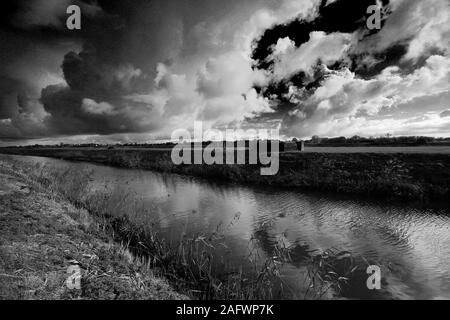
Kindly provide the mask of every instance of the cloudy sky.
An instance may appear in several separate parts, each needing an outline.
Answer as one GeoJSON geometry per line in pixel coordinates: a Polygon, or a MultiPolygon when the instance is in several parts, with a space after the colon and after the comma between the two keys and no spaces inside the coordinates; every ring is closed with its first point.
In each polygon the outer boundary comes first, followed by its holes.
{"type": "Polygon", "coordinates": [[[192,128],[195,120],[202,120],[205,127],[222,128],[279,128],[285,137],[336,136],[417,135],[450,136],[450,2],[446,0],[382,0],[385,10],[381,31],[366,29],[367,9],[375,0],[118,0],[77,1],[69,0],[3,0],[1,5],[0,38],[0,140],[2,144],[69,142],[137,142],[166,139],[178,128],[192,128]],[[82,14],[81,30],[68,30],[66,26],[66,8],[72,4],[80,5],[82,14]]]}

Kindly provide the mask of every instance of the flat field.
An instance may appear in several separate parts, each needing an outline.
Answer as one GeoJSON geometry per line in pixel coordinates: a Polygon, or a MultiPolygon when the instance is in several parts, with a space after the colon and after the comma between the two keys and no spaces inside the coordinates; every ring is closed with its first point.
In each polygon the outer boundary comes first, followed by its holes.
{"type": "Polygon", "coordinates": [[[450,154],[450,146],[388,146],[354,147],[307,147],[305,148],[305,152],[332,153],[409,153],[432,154],[450,154]]]}

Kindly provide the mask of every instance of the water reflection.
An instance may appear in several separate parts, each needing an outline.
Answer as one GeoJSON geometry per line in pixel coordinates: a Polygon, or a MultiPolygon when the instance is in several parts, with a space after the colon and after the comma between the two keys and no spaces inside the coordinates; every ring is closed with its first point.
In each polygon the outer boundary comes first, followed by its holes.
{"type": "Polygon", "coordinates": [[[308,194],[277,189],[253,188],[209,182],[187,177],[143,171],[122,169],[50,159],[30,157],[21,157],[28,160],[81,168],[87,166],[93,170],[94,188],[107,188],[117,194],[132,193],[134,201],[144,209],[134,218],[136,223],[145,224],[155,223],[161,235],[170,241],[176,241],[184,234],[193,234],[211,232],[222,226],[226,246],[218,249],[217,256],[223,261],[233,261],[246,264],[250,250],[259,249],[264,257],[272,255],[274,246],[281,241],[292,248],[292,264],[285,266],[283,272],[291,289],[301,295],[304,290],[305,262],[313,253],[331,248],[348,251],[362,256],[370,262],[382,265],[387,272],[383,277],[385,281],[384,290],[380,293],[386,298],[423,298],[450,297],[450,212],[448,208],[432,209],[413,208],[405,206],[318,194],[308,194]]]}

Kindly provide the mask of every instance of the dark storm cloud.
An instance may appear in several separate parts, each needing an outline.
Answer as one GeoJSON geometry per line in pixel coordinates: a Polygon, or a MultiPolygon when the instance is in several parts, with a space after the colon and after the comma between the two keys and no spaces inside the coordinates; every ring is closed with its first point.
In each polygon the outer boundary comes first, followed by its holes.
{"type": "Polygon", "coordinates": [[[142,72],[138,69],[135,69],[131,64],[113,65],[107,64],[98,57],[95,52],[89,51],[85,49],[79,54],[70,51],[64,58],[62,68],[65,80],[71,89],[83,93],[85,97],[94,98],[102,100],[107,99],[111,99],[136,92],[136,88],[143,80],[142,72]]]}
{"type": "MultiPolygon", "coordinates": [[[[54,85],[56,86],[49,86],[42,91],[41,103],[44,105],[45,109],[51,116],[46,119],[46,126],[53,132],[64,135],[83,134],[102,134],[134,132],[141,132],[150,127],[152,127],[144,123],[140,123],[138,117],[134,118],[118,109],[113,105],[107,102],[102,102],[98,103],[94,100],[85,97],[85,92],[74,90],[71,87],[54,85]]],[[[135,111],[138,112],[138,107],[134,106],[135,111]]],[[[117,101],[118,104],[122,102],[117,101]]],[[[154,128],[158,126],[153,125],[154,128]]]]}
{"type": "Polygon", "coordinates": [[[124,96],[142,94],[151,87],[155,73],[155,65],[161,54],[155,44],[149,41],[141,42],[139,38],[150,36],[157,31],[150,29],[147,35],[142,32],[148,22],[143,20],[138,22],[139,10],[144,10],[150,5],[150,1],[102,1],[98,3],[102,11],[102,15],[93,21],[84,22],[83,48],[80,53],[68,52],[65,56],[61,67],[67,86],[51,86],[43,89],[41,101],[46,111],[53,116],[48,120],[49,129],[60,134],[104,134],[145,132],[161,126],[156,118],[154,122],[141,120],[151,114],[151,109],[141,103],[130,101],[125,101],[124,96]]]}
{"type": "MultiPolygon", "coordinates": [[[[212,109],[204,112],[212,119],[222,113],[225,104],[233,94],[243,100],[241,94],[251,88],[251,68],[242,81],[228,81],[236,84],[220,83],[236,76],[231,73],[221,75],[226,69],[224,58],[218,61],[211,54],[219,55],[229,50],[235,36],[235,30],[230,27],[222,28],[221,33],[210,33],[208,27],[227,14],[245,15],[254,11],[252,6],[270,1],[251,0],[241,5],[240,1],[203,0],[194,4],[190,1],[159,1],[139,0],[105,1],[31,0],[4,3],[5,18],[0,33],[7,41],[2,44],[1,53],[5,62],[4,81],[0,82],[2,125],[20,135],[24,126],[18,124],[21,120],[17,97],[21,95],[33,98],[35,110],[30,110],[26,113],[35,116],[48,131],[47,136],[79,134],[105,134],[150,132],[165,125],[169,118],[179,118],[183,112],[193,115],[201,108],[205,108],[203,98],[214,100],[212,109]],[[66,7],[72,3],[80,5],[82,14],[81,30],[70,31],[65,27],[66,7]],[[201,81],[196,79],[205,63],[213,64],[217,69],[206,70],[206,76],[218,77],[219,82],[215,82],[206,77],[201,81]],[[201,85],[210,90],[227,97],[207,95],[201,85]],[[178,71],[168,70],[178,61],[178,71]],[[213,43],[218,37],[223,38],[220,45],[213,43]],[[237,88],[242,82],[246,87],[237,88]]],[[[236,67],[240,73],[244,61],[238,53],[229,57],[230,61],[238,59],[236,67]]],[[[41,126],[35,135],[42,136],[41,126]]],[[[255,102],[249,98],[249,104],[255,102]]]]}
{"type": "MultiPolygon", "coordinates": [[[[131,19],[136,10],[136,1],[36,1],[7,2],[5,6],[8,13],[1,30],[2,38],[8,41],[2,45],[2,60],[17,65],[30,63],[37,67],[39,59],[49,66],[51,57],[46,57],[46,53],[53,52],[63,43],[69,44],[58,52],[65,58],[52,71],[55,75],[59,75],[61,84],[47,86],[39,79],[40,83],[28,84],[27,76],[39,70],[21,70],[10,68],[1,73],[9,75],[0,81],[1,105],[1,114],[4,119],[13,119],[12,123],[21,134],[23,126],[17,129],[18,115],[23,114],[22,108],[17,102],[20,96],[33,96],[41,105],[36,104],[37,110],[28,110],[27,114],[41,113],[42,109],[49,115],[42,121],[48,130],[47,135],[94,133],[105,134],[121,132],[142,132],[154,126],[150,124],[144,124],[131,114],[124,112],[125,108],[137,109],[135,114],[143,113],[142,106],[124,104],[121,97],[128,94],[139,93],[140,88],[147,88],[149,82],[141,70],[133,66],[141,61],[127,51],[124,43],[130,30],[131,19]],[[78,31],[70,31],[65,26],[67,6],[73,3],[80,5],[82,12],[82,28],[78,31]],[[73,49],[82,48],[80,52],[68,51],[71,42],[73,49]],[[111,112],[104,112],[106,104],[111,112]]],[[[146,54],[138,50],[131,49],[138,54],[146,54]]],[[[154,66],[142,65],[148,70],[154,66]]],[[[138,1],[143,5],[149,1],[138,1]]],[[[151,60],[151,55],[146,56],[151,60]]]]}
{"type": "Polygon", "coordinates": [[[17,88],[21,91],[26,90],[26,85],[18,80],[3,76],[1,76],[0,79],[0,119],[6,119],[11,117],[15,114],[16,110],[17,100],[17,88]]]}
{"type": "Polygon", "coordinates": [[[82,35],[71,33],[65,28],[66,10],[68,3],[76,3],[86,10],[86,21],[90,20],[93,6],[89,2],[73,1],[57,1],[53,0],[45,1],[38,0],[36,1],[2,1],[1,8],[2,17],[0,31],[1,46],[0,51],[0,58],[2,62],[0,66],[0,117],[10,133],[10,137],[36,137],[55,134],[45,128],[44,120],[48,115],[39,101],[42,88],[52,83],[64,81],[60,75],[60,68],[63,55],[71,48],[75,49],[80,46],[82,35]]]}

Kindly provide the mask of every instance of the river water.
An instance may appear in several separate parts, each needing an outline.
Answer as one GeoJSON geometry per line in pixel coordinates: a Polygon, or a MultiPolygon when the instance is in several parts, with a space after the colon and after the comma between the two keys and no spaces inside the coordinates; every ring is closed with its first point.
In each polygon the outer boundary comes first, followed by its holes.
{"type": "MultiPolygon", "coordinates": [[[[224,236],[222,249],[217,251],[217,259],[245,264],[251,251],[257,249],[263,258],[272,254],[273,247],[280,242],[295,247],[293,262],[282,267],[282,275],[287,287],[298,297],[302,298],[307,257],[317,252],[332,248],[349,251],[383,267],[383,287],[378,298],[421,299],[450,298],[450,207],[423,208],[403,203],[393,203],[318,193],[305,193],[294,190],[242,186],[217,182],[213,183],[189,177],[138,170],[116,168],[87,163],[79,163],[47,158],[12,156],[23,161],[36,162],[65,167],[72,167],[78,170],[87,168],[93,171],[93,188],[107,188],[117,194],[132,193],[136,207],[145,208],[138,217],[131,217],[138,224],[153,224],[167,241],[178,241],[182,235],[191,235],[212,232],[220,226],[224,236]]],[[[361,298],[356,292],[354,298],[361,298]]]]}

